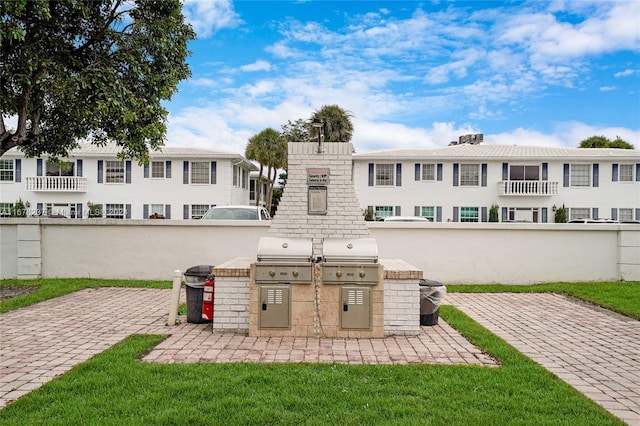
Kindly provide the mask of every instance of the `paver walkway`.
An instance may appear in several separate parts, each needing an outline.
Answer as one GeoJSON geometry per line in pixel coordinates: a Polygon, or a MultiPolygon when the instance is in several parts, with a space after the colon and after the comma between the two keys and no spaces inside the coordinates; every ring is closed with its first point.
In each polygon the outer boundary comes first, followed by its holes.
{"type": "Polygon", "coordinates": [[[168,338],[144,357],[146,361],[170,363],[183,362],[233,362],[240,361],[265,362],[394,363],[427,363],[495,365],[494,360],[479,351],[442,320],[436,327],[424,327],[420,336],[410,337],[397,336],[381,339],[252,338],[242,334],[214,333],[210,324],[182,324],[171,327],[165,325],[168,315],[170,290],[153,289],[100,288],[85,290],[0,315],[0,408],[57,376],[133,334],[172,334],[168,338]]]}
{"type": "Polygon", "coordinates": [[[554,294],[466,294],[454,293],[446,295],[446,301],[461,310],[498,336],[621,419],[631,425],[640,425],[640,322],[626,317],[554,294]]]}

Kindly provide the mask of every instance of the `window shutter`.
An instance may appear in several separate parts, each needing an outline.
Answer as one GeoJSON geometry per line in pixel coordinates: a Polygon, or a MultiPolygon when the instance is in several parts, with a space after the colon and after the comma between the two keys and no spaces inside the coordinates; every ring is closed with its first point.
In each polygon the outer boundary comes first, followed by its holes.
{"type": "Polygon", "coordinates": [[[481,166],[481,185],[482,187],[486,187],[487,185],[487,172],[488,166],[486,163],[482,163],[481,166]]]}
{"type": "Polygon", "coordinates": [[[41,159],[37,159],[37,176],[43,176],[43,160],[41,159]]]}
{"type": "Polygon", "coordinates": [[[508,179],[508,163],[502,163],[502,179],[503,181],[507,181],[508,179]]]}
{"type": "Polygon", "coordinates": [[[459,207],[453,207],[453,222],[458,222],[459,220],[459,207]]]}
{"type": "Polygon", "coordinates": [[[212,161],[211,164],[211,177],[210,184],[214,185],[215,184],[217,183],[217,165],[216,161],[212,161]]]}
{"type": "Polygon", "coordinates": [[[570,178],[569,171],[569,164],[565,163],[563,166],[563,187],[569,187],[570,181],[569,176],[570,178]]]}
{"type": "Polygon", "coordinates": [[[397,163],[396,166],[396,186],[402,186],[402,165],[401,163],[397,163]]]}
{"type": "Polygon", "coordinates": [[[618,209],[616,208],[612,208],[611,211],[611,219],[616,220],[618,219],[618,209]]]}
{"type": "Polygon", "coordinates": [[[368,205],[367,210],[372,212],[372,213],[375,220],[375,215],[374,206],[369,206],[368,205]]]}
{"type": "Polygon", "coordinates": [[[172,205],[168,204],[166,205],[165,206],[165,218],[167,219],[171,219],[171,206],[172,205]]]}
{"type": "Polygon", "coordinates": [[[438,163],[437,166],[437,181],[442,181],[443,179],[443,165],[442,163],[438,163]]]}
{"type": "Polygon", "coordinates": [[[98,160],[97,169],[97,183],[103,183],[103,168],[104,164],[103,160],[98,160]]]}
{"type": "Polygon", "coordinates": [[[503,207],[502,210],[502,222],[504,222],[508,221],[508,211],[507,207],[503,207]]]}
{"type": "Polygon", "coordinates": [[[599,219],[599,213],[598,208],[593,208],[592,211],[592,219],[596,220],[599,219]]]}
{"type": "Polygon", "coordinates": [[[542,163],[542,177],[541,177],[543,181],[547,181],[548,179],[548,163],[542,163]]]}
{"type": "Polygon", "coordinates": [[[368,168],[368,186],[374,186],[374,165],[373,163],[369,163],[368,168]]]}
{"type": "Polygon", "coordinates": [[[131,175],[132,171],[131,169],[132,165],[130,160],[127,160],[125,163],[125,183],[130,184],[131,184],[131,175]]]}
{"type": "Polygon", "coordinates": [[[171,169],[172,163],[170,160],[165,162],[165,177],[166,179],[170,179],[171,177],[171,169]]]}
{"type": "MultiPolygon", "coordinates": [[[[83,217],[83,204],[79,203],[76,206],[76,218],[78,219],[82,219],[83,217]]],[[[82,160],[77,160],[80,161],[82,160]]]]}
{"type": "Polygon", "coordinates": [[[144,204],[143,207],[143,219],[148,219],[149,217],[149,206],[148,204],[144,204]]]}
{"type": "Polygon", "coordinates": [[[487,207],[482,207],[481,210],[481,221],[484,222],[488,222],[488,220],[487,207]]]}
{"type": "Polygon", "coordinates": [[[183,161],[183,184],[189,184],[189,162],[187,161],[183,161]]]}
{"type": "Polygon", "coordinates": [[[81,177],[83,176],[83,161],[82,159],[78,159],[76,163],[77,163],[76,168],[76,176],[81,177]]]}
{"type": "Polygon", "coordinates": [[[593,165],[593,187],[598,187],[599,185],[599,165],[600,164],[596,163],[594,164],[593,165]]]}
{"type": "Polygon", "coordinates": [[[442,206],[437,206],[436,209],[436,222],[442,222],[442,206]]]}
{"type": "Polygon", "coordinates": [[[640,163],[638,163],[637,165],[636,163],[635,170],[636,175],[635,178],[636,182],[640,182],[640,163]]]}
{"type": "Polygon", "coordinates": [[[143,177],[145,178],[149,178],[150,173],[149,172],[149,164],[145,164],[144,166],[143,177]]]}
{"type": "Polygon", "coordinates": [[[21,182],[21,159],[16,159],[15,162],[15,182],[21,182]]]}
{"type": "Polygon", "coordinates": [[[418,217],[421,216],[421,210],[420,206],[415,206],[414,209],[414,216],[418,217]]]}
{"type": "Polygon", "coordinates": [[[415,181],[420,181],[421,179],[421,164],[417,163],[415,163],[415,181]]]}
{"type": "Polygon", "coordinates": [[[401,206],[395,206],[395,214],[396,216],[400,216],[402,215],[401,212],[401,206]]]}
{"type": "Polygon", "coordinates": [[[618,180],[618,164],[612,164],[612,180],[613,182],[617,182],[618,180]]]}
{"type": "Polygon", "coordinates": [[[453,186],[459,186],[459,165],[458,163],[454,163],[453,166],[453,186]]]}
{"type": "Polygon", "coordinates": [[[542,208],[541,211],[541,222],[544,223],[548,223],[548,209],[546,208],[542,208]]]}
{"type": "Polygon", "coordinates": [[[43,210],[43,203],[37,203],[36,208],[36,213],[37,215],[41,215],[45,213],[43,210]]]}
{"type": "Polygon", "coordinates": [[[635,211],[635,220],[636,220],[640,221],[640,208],[636,208],[635,211]]]}
{"type": "Polygon", "coordinates": [[[189,205],[183,205],[183,219],[189,219],[189,205]]]}
{"type": "Polygon", "coordinates": [[[131,204],[126,204],[125,207],[125,218],[127,219],[131,219],[131,204]]]}

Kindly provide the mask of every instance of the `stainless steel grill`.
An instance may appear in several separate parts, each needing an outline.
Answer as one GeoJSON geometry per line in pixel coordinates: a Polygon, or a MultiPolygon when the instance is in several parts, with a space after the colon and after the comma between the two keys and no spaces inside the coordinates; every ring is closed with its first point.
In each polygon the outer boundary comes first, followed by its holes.
{"type": "Polygon", "coordinates": [[[378,260],[377,241],[372,238],[361,238],[359,239],[325,239],[323,242],[323,261],[322,270],[323,282],[326,284],[362,284],[375,285],[379,283],[380,277],[380,267],[378,260]]]}
{"type": "Polygon", "coordinates": [[[311,239],[301,239],[264,237],[259,240],[256,266],[255,267],[255,279],[256,283],[311,283],[312,279],[312,264],[313,252],[311,239]]]}

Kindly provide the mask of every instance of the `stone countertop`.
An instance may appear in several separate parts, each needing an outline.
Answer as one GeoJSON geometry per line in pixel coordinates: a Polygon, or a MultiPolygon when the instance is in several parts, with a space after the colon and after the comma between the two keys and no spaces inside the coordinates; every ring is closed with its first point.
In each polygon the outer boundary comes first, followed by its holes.
{"type": "MultiPolygon", "coordinates": [[[[399,259],[380,259],[379,263],[383,265],[384,273],[384,279],[390,279],[403,280],[414,279],[418,280],[423,278],[423,271],[403,260],[399,259]]],[[[213,268],[213,272],[215,276],[225,277],[249,277],[252,264],[256,261],[254,258],[234,258],[213,268]]]]}

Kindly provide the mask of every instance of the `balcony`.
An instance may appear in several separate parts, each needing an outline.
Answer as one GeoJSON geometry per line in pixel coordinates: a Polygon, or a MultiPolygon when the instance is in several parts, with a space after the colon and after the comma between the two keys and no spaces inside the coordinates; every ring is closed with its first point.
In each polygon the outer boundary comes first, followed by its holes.
{"type": "Polygon", "coordinates": [[[87,178],[83,177],[69,176],[40,176],[36,177],[25,177],[26,191],[43,192],[86,192],[87,182],[87,178]]]}
{"type": "Polygon", "coordinates": [[[504,181],[498,182],[498,196],[552,196],[558,194],[558,190],[559,182],[543,181],[504,181]]]}

